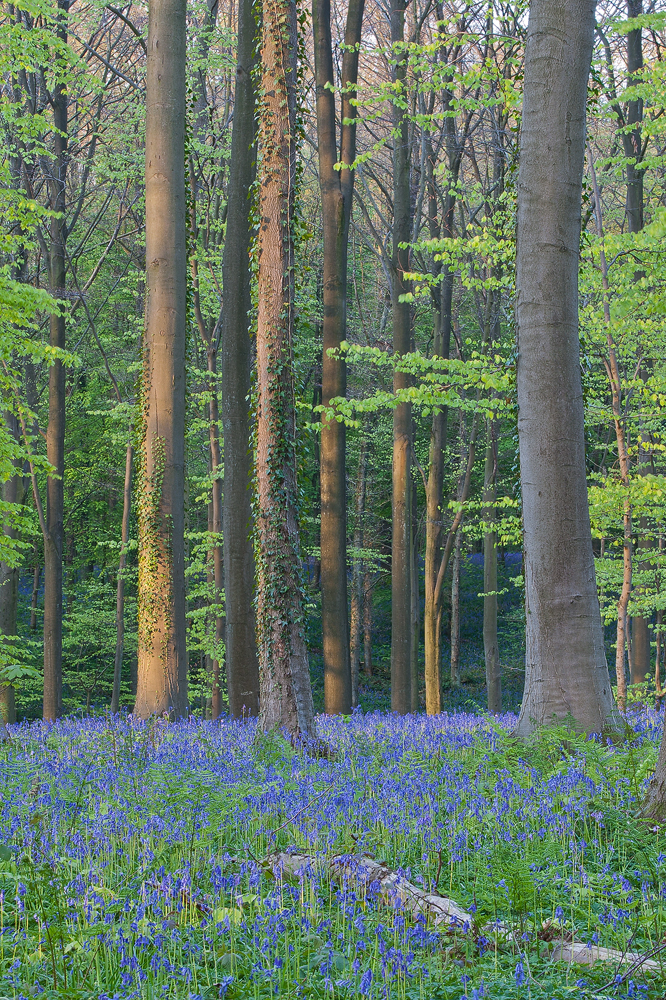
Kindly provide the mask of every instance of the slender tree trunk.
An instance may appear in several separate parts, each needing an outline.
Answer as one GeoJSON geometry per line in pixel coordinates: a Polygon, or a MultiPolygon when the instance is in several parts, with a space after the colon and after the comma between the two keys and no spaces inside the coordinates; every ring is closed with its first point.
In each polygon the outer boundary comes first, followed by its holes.
{"type": "MultiPolygon", "coordinates": [[[[49,413],[47,431],[47,458],[56,475],[47,477],[46,534],[44,538],[44,679],[43,718],[53,721],[62,713],[62,685],[63,547],[65,406],[65,369],[61,360],[54,360],[49,373],[49,413]]],[[[66,199],[68,104],[67,86],[63,81],[55,84],[52,97],[54,124],[54,162],[49,187],[50,208],[57,214],[52,217],[50,227],[49,287],[56,299],[64,295],[67,227],[65,219],[66,199]]],[[[50,346],[65,349],[65,314],[54,314],[50,318],[50,346]]],[[[58,0],[58,21],[57,36],[66,44],[69,0],[58,0]]]]}
{"type": "Polygon", "coordinates": [[[295,0],[263,0],[261,63],[262,73],[259,124],[260,134],[258,269],[257,384],[258,402],[256,468],[257,494],[257,623],[261,697],[260,725],[266,730],[282,726],[293,736],[314,734],[314,713],[304,630],[296,491],[295,447],[295,419],[292,374],[292,343],[294,323],[294,255],[292,225],[295,199],[296,161],[297,10],[295,0]]]}
{"type": "Polygon", "coordinates": [[[369,440],[366,434],[361,441],[355,496],[354,554],[350,622],[350,649],[352,696],[352,708],[358,707],[358,689],[361,643],[363,600],[363,573],[364,561],[358,550],[363,548],[365,502],[368,460],[369,456],[369,440]]]}
{"type": "Polygon", "coordinates": [[[414,713],[419,711],[419,658],[420,636],[420,599],[419,576],[418,530],[417,509],[417,494],[416,483],[412,481],[412,513],[411,548],[411,644],[410,667],[410,710],[414,713]]]}
{"type": "MultiPolygon", "coordinates": [[[[0,562],[0,633],[4,636],[15,636],[17,632],[17,619],[19,568],[0,562]]],[[[0,720],[10,724],[16,723],[15,690],[13,685],[0,683],[0,720]]],[[[2,484],[2,498],[5,503],[22,504],[25,491],[23,477],[18,472],[2,484]]],[[[5,412],[5,424],[17,439],[19,434],[17,418],[10,412],[5,412]]],[[[17,530],[6,525],[3,529],[5,535],[14,540],[17,536],[17,530]]],[[[0,739],[3,734],[0,728],[0,739]]]]}
{"type": "MultiPolygon", "coordinates": [[[[353,194],[356,121],[355,95],[364,0],[351,0],[348,6],[341,80],[342,95],[340,149],[341,170],[335,170],[337,159],[336,123],[330,0],[313,0],[313,18],[319,170],[323,220],[323,317],[322,404],[328,406],[331,399],[346,395],[346,368],[344,360],[329,353],[338,349],[346,336],[348,238],[353,194]]],[[[349,629],[347,605],[345,424],[322,416],[320,449],[322,630],[325,710],[328,714],[349,713],[353,698],[349,650],[349,629]]]]}
{"type": "Polygon", "coordinates": [[[33,580],[31,602],[30,629],[32,633],[36,631],[37,609],[41,571],[41,566],[38,560],[38,552],[36,544],[34,549],[35,563],[33,569],[33,580]]]}
{"type": "Polygon", "coordinates": [[[120,703],[120,690],[124,644],[124,577],[127,560],[127,547],[129,539],[129,529],[131,509],[132,483],[133,445],[130,438],[127,444],[123,499],[123,509],[121,535],[121,543],[117,581],[116,610],[116,630],[117,634],[114,667],[114,674],[110,711],[115,714],[119,711],[120,703]]]}
{"type": "Polygon", "coordinates": [[[594,31],[595,0],[532,0],[527,36],[518,195],[517,263],[516,283],[518,424],[524,523],[524,565],[526,596],[526,685],[517,731],[521,736],[556,719],[574,718],[576,727],[587,732],[619,731],[621,726],[610,688],[596,584],[587,495],[583,411],[578,332],[578,267],[586,95],[594,31]]]}
{"type": "Polygon", "coordinates": [[[363,580],[363,637],[364,659],[364,673],[366,677],[372,677],[372,583],[370,571],[366,569],[363,580]]]}
{"type": "Polygon", "coordinates": [[[461,525],[456,531],[452,569],[451,604],[451,637],[450,679],[452,687],[460,687],[460,583],[463,533],[461,525]]]}
{"type": "Polygon", "coordinates": [[[254,563],[251,499],[252,462],[249,399],[251,394],[250,275],[250,188],[254,180],[256,155],[255,96],[252,74],[254,65],[256,25],[252,0],[239,0],[237,60],[227,219],[223,261],[224,308],[222,334],[222,413],[225,449],[224,508],[223,512],[227,682],[230,714],[235,717],[259,712],[259,672],[255,631],[254,592],[254,563]]]}
{"type": "MultiPolygon", "coordinates": [[[[411,523],[412,484],[411,479],[412,420],[410,403],[401,402],[393,410],[392,523],[391,573],[392,595],[391,672],[391,710],[404,714],[410,711],[411,703],[411,523]]],[[[396,61],[394,72],[394,85],[399,98],[393,105],[394,146],[393,153],[393,286],[392,290],[393,348],[396,354],[408,354],[411,347],[411,308],[409,302],[399,301],[411,288],[405,275],[409,270],[409,252],[400,245],[410,241],[410,161],[406,110],[401,107],[406,76],[406,58],[404,50],[404,36],[405,0],[397,0],[391,12],[391,41],[396,61]]],[[[396,371],[394,375],[394,391],[399,392],[410,385],[408,374],[396,371]]]]}
{"type": "Polygon", "coordinates": [[[630,495],[630,461],[626,438],[621,391],[621,379],[611,323],[609,293],[608,270],[603,242],[604,235],[600,195],[592,156],[589,150],[589,164],[595,201],[595,213],[598,237],[601,241],[600,258],[602,276],[603,304],[608,354],[604,361],[610,389],[621,481],[625,491],[623,506],[623,572],[622,585],[617,607],[616,658],[616,676],[618,705],[624,710],[626,706],[626,687],[625,654],[628,643],[628,620],[627,611],[632,585],[633,530],[632,523],[632,509],[630,495]]]}
{"type": "MultiPolygon", "coordinates": [[[[502,711],[502,702],[500,664],[497,634],[497,562],[496,531],[488,530],[484,533],[483,544],[484,568],[484,606],[483,629],[488,711],[495,714],[502,711]]],[[[495,505],[496,497],[497,450],[495,421],[489,420],[487,426],[487,439],[485,463],[483,501],[485,505],[482,518],[486,524],[494,524],[496,517],[495,505]]]]}
{"type": "MultiPolygon", "coordinates": [[[[643,229],[644,217],[644,176],[641,128],[643,116],[643,101],[641,97],[627,103],[627,125],[632,127],[630,132],[621,134],[627,161],[626,169],[627,175],[626,214],[629,232],[636,233],[643,229]]],[[[632,618],[632,660],[631,683],[641,683],[645,681],[650,665],[650,632],[648,619],[642,616],[632,618]]],[[[639,27],[627,33],[627,60],[628,84],[639,83],[643,63],[642,28],[639,27]]],[[[627,0],[627,14],[630,19],[640,17],[643,12],[643,0],[627,0]]],[[[642,518],[637,549],[644,550],[651,548],[651,542],[645,536],[647,524],[642,518]]],[[[645,449],[639,449],[639,467],[645,460],[645,449]]],[[[643,564],[640,568],[644,570],[648,567],[643,564]]],[[[635,277],[643,277],[640,271],[635,277]]]]}
{"type": "MultiPolygon", "coordinates": [[[[225,619],[218,609],[223,599],[224,577],[224,549],[222,541],[223,523],[223,503],[222,464],[219,433],[219,416],[216,371],[217,350],[211,342],[207,349],[207,367],[210,378],[211,392],[209,407],[209,441],[211,460],[212,498],[211,502],[212,514],[212,531],[215,538],[212,553],[215,601],[218,611],[215,616],[215,635],[216,647],[220,648],[225,639],[225,619]]],[[[218,719],[222,713],[222,694],[219,658],[213,658],[212,720],[218,719]]]]}
{"type": "Polygon", "coordinates": [[[149,9],[146,92],[146,318],[143,351],[143,433],[138,504],[139,518],[139,660],[135,714],[143,718],[168,711],[178,718],[187,714],[187,669],[184,558],[184,444],[186,306],[186,244],[185,165],[184,161],[186,12],[184,0],[152,0],[149,9]]]}

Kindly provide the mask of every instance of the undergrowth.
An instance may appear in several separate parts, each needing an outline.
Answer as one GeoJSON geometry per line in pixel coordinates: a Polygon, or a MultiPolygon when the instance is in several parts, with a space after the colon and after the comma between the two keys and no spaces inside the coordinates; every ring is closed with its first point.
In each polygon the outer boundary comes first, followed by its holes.
{"type": "Polygon", "coordinates": [[[138,724],[127,719],[71,721],[14,727],[12,741],[0,749],[3,782],[0,860],[0,998],[29,998],[178,1000],[385,997],[407,1000],[615,998],[666,996],[666,972],[627,971],[621,964],[571,965],[552,961],[553,948],[572,939],[628,952],[648,953],[666,937],[666,837],[638,817],[638,804],[656,759],[661,719],[652,710],[633,714],[630,737],[623,746],[606,746],[560,729],[523,744],[511,739],[512,716],[496,720],[461,713],[435,718],[359,714],[348,720],[319,718],[319,736],[336,749],[331,758],[314,757],[275,734],[257,735],[252,723],[138,724]],[[381,899],[377,886],[333,883],[322,865],[307,869],[298,877],[279,876],[266,858],[279,849],[324,859],[335,853],[369,854],[429,890],[450,896],[473,916],[470,927],[437,928],[381,899]]]}

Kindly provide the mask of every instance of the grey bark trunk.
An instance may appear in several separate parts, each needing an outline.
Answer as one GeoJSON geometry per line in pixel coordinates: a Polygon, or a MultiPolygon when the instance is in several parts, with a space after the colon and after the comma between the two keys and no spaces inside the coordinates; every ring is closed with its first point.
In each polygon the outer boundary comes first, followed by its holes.
{"type": "MultiPolygon", "coordinates": [[[[411,406],[403,401],[395,407],[393,417],[392,512],[391,582],[392,586],[391,681],[391,707],[394,712],[409,713],[411,706],[411,578],[412,566],[410,538],[411,534],[411,504],[412,492],[411,469],[412,429],[411,406]]],[[[396,354],[409,353],[411,345],[411,309],[409,303],[400,301],[400,297],[409,291],[410,284],[404,276],[409,269],[409,252],[399,245],[410,241],[410,164],[406,110],[396,101],[393,106],[394,145],[393,156],[393,285],[392,291],[393,347],[396,354]]],[[[406,76],[406,62],[403,49],[404,37],[405,0],[396,0],[391,13],[391,40],[397,60],[394,71],[395,85],[401,96],[406,76]]],[[[396,370],[394,374],[394,392],[409,386],[409,376],[396,370]]]]}
{"type": "Polygon", "coordinates": [[[259,671],[255,631],[254,592],[254,561],[251,500],[252,461],[249,398],[251,393],[250,270],[250,188],[254,180],[256,152],[255,95],[252,74],[255,63],[256,22],[252,0],[240,0],[238,14],[238,43],[227,221],[223,261],[224,308],[222,334],[222,414],[225,448],[225,479],[223,515],[227,682],[230,714],[235,717],[259,712],[259,671]]]}
{"type": "Polygon", "coordinates": [[[594,29],[595,0],[532,0],[527,36],[518,200],[516,317],[518,342],[517,386],[519,443],[523,499],[526,606],[526,681],[517,734],[525,735],[537,727],[573,716],[576,728],[588,732],[620,731],[623,727],[611,694],[597,592],[588,508],[578,330],[578,268],[586,96],[594,29]]]}
{"type": "Polygon", "coordinates": [[[142,718],[167,712],[182,718],[187,712],[187,673],[184,560],[184,443],[185,392],[186,294],[185,100],[186,10],[185,0],[152,0],[149,9],[146,90],[146,317],[143,350],[143,433],[138,504],[139,517],[138,670],[135,714],[142,718]]]}
{"type": "Polygon", "coordinates": [[[263,0],[261,63],[259,214],[262,221],[258,234],[257,409],[256,481],[257,485],[257,630],[260,677],[260,724],[263,729],[284,728],[293,736],[314,736],[314,713],[305,638],[296,496],[295,429],[291,347],[294,327],[294,254],[292,229],[296,174],[297,13],[295,0],[263,0]]]}

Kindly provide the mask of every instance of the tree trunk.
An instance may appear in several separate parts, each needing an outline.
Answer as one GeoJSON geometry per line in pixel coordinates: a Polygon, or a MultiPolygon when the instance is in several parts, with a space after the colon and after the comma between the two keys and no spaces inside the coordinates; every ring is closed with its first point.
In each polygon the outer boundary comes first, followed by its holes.
{"type": "MultiPolygon", "coordinates": [[[[0,633],[4,636],[17,636],[17,619],[19,568],[0,562],[0,633]]],[[[3,722],[11,724],[16,723],[15,690],[13,684],[0,684],[0,718],[3,722]]],[[[25,491],[23,478],[18,472],[2,484],[2,498],[5,503],[22,504],[25,491]]],[[[5,422],[14,435],[18,438],[18,423],[13,413],[5,412],[5,422]]],[[[14,539],[18,536],[15,529],[5,525],[4,534],[14,539]]],[[[0,728],[0,739],[2,733],[0,728]]]]}
{"type": "Polygon", "coordinates": [[[352,708],[358,707],[358,687],[360,660],[363,602],[363,571],[364,561],[358,550],[363,548],[365,502],[368,460],[369,456],[369,440],[366,433],[361,442],[355,496],[354,552],[350,622],[350,651],[352,694],[351,704],[352,708]]]}
{"type": "Polygon", "coordinates": [[[39,590],[39,585],[41,573],[41,566],[38,560],[38,552],[36,544],[34,549],[35,561],[33,569],[33,580],[31,600],[30,631],[35,633],[36,629],[37,609],[39,590]]]}
{"type": "Polygon", "coordinates": [[[250,188],[254,181],[256,152],[255,95],[252,74],[255,63],[256,20],[252,0],[239,0],[237,60],[227,219],[223,261],[224,304],[222,334],[222,412],[225,454],[224,506],[223,511],[225,611],[226,621],[226,664],[229,710],[232,717],[257,714],[259,710],[259,672],[255,631],[254,592],[254,561],[251,499],[252,461],[249,399],[251,394],[250,271],[250,188]]]}
{"type": "Polygon", "coordinates": [[[583,411],[578,332],[578,267],[586,95],[594,31],[595,0],[532,0],[527,37],[519,177],[516,287],[518,424],[524,523],[524,565],[526,596],[526,667],[525,690],[517,731],[520,736],[553,721],[573,717],[577,729],[589,732],[619,731],[622,727],[610,688],[596,584],[587,495],[583,411]]]}
{"type": "Polygon", "coordinates": [[[143,351],[143,433],[138,504],[139,518],[138,675],[135,714],[143,718],[169,711],[179,718],[187,714],[187,672],[184,559],[184,435],[185,399],[186,288],[185,154],[184,150],[186,13],[184,0],[152,0],[149,9],[146,92],[146,317],[143,351]]]}
{"type": "MultiPolygon", "coordinates": [[[[348,239],[353,194],[356,124],[355,95],[364,0],[351,0],[348,7],[342,61],[340,158],[343,168],[337,171],[336,118],[330,0],[313,0],[313,19],[319,171],[323,221],[323,311],[322,404],[328,406],[332,398],[346,395],[346,366],[344,360],[329,353],[338,349],[346,335],[348,239]]],[[[345,425],[322,414],[320,448],[322,633],[325,712],[349,714],[353,701],[347,603],[345,425]]]]}
{"type": "Polygon", "coordinates": [[[412,529],[410,534],[411,550],[411,643],[410,666],[410,709],[413,714],[419,711],[419,656],[420,634],[420,605],[418,535],[417,504],[417,492],[416,483],[412,481],[412,529]]]}
{"type": "MultiPolygon", "coordinates": [[[[496,714],[502,711],[502,702],[500,664],[497,634],[497,564],[496,531],[486,530],[483,540],[484,572],[484,603],[483,630],[488,712],[496,714]]],[[[483,501],[485,505],[482,518],[486,524],[493,524],[496,519],[495,502],[496,498],[497,448],[495,422],[489,419],[488,424],[484,479],[483,501]]]]}
{"type": "Polygon", "coordinates": [[[296,163],[297,10],[295,0],[263,1],[261,64],[259,214],[261,221],[258,240],[257,395],[258,399],[256,465],[257,497],[257,631],[260,677],[260,724],[264,730],[282,727],[293,736],[314,734],[314,713],[305,640],[298,527],[295,457],[295,418],[292,373],[292,349],[294,322],[294,257],[292,223],[294,214],[296,163]]]}
{"type": "MultiPolygon", "coordinates": [[[[626,170],[627,174],[626,214],[629,233],[638,233],[643,227],[643,178],[641,130],[643,115],[643,99],[639,98],[628,102],[627,113],[627,125],[633,126],[630,132],[621,134],[627,160],[626,170]]],[[[649,669],[651,654],[649,620],[642,616],[632,618],[632,660],[631,683],[644,683],[649,669]]],[[[640,82],[640,72],[643,67],[642,29],[639,27],[627,33],[627,59],[628,85],[640,82]]],[[[627,0],[627,14],[629,18],[640,17],[643,12],[643,0],[627,0]]],[[[637,549],[647,550],[653,546],[645,536],[646,524],[641,519],[641,534],[638,540],[637,549]]],[[[639,466],[645,461],[645,449],[639,449],[639,466]]],[[[645,565],[639,568],[647,569],[645,565]]]]}
{"type": "Polygon", "coordinates": [[[461,526],[456,530],[452,571],[451,604],[451,632],[450,639],[451,647],[450,670],[450,679],[452,687],[460,687],[460,582],[463,532],[461,526]]]}
{"type": "Polygon", "coordinates": [[[617,607],[616,664],[617,699],[621,710],[626,709],[626,689],[625,650],[629,646],[627,610],[631,592],[633,545],[632,508],[630,494],[630,460],[626,437],[625,416],[621,393],[621,379],[611,322],[608,271],[603,241],[604,235],[600,194],[592,154],[589,150],[589,165],[593,187],[597,233],[601,242],[600,255],[603,295],[603,305],[608,355],[604,360],[611,396],[621,481],[625,491],[623,503],[623,570],[622,585],[617,607]]]}
{"type": "MultiPolygon", "coordinates": [[[[217,352],[214,344],[210,343],[207,349],[207,367],[210,378],[211,394],[209,406],[209,441],[211,461],[212,497],[211,503],[212,513],[212,530],[215,540],[212,551],[214,588],[216,608],[215,623],[215,633],[216,647],[220,648],[225,639],[225,619],[218,608],[223,599],[224,577],[224,549],[222,540],[223,524],[222,465],[219,432],[219,416],[216,371],[216,360],[217,352]]],[[[212,703],[211,708],[213,721],[218,719],[222,713],[222,694],[219,658],[213,658],[213,665],[212,703]]],[[[243,714],[242,706],[239,714],[243,714]]]]}
{"type": "MultiPolygon", "coordinates": [[[[440,669],[441,665],[440,628],[441,616],[434,602],[434,596],[441,551],[443,512],[443,483],[447,428],[448,408],[443,408],[433,413],[429,453],[429,468],[426,486],[426,534],[424,580],[425,585],[424,618],[425,686],[426,711],[429,716],[439,714],[441,710],[441,688],[440,669]]],[[[441,300],[441,309],[434,312],[435,323],[433,356],[448,358],[450,341],[452,296],[452,275],[447,272],[444,278],[441,300]]]]}
{"type": "MultiPolygon", "coordinates": [[[[49,373],[49,412],[47,430],[47,460],[55,470],[55,475],[47,477],[46,534],[44,540],[44,677],[43,718],[52,721],[62,714],[62,687],[63,547],[65,400],[65,368],[61,360],[54,360],[49,373]]],[[[59,214],[52,217],[50,226],[49,285],[51,293],[57,298],[64,296],[67,227],[65,222],[67,158],[68,96],[66,83],[55,83],[52,96],[54,125],[54,163],[49,185],[49,202],[51,210],[59,214]]],[[[54,314],[50,317],[50,346],[65,349],[65,314],[54,314]]],[[[69,0],[58,0],[58,38],[66,44],[69,0]]]]}
{"type": "Polygon", "coordinates": [[[120,690],[124,644],[124,577],[127,560],[127,547],[129,539],[129,528],[131,511],[133,448],[131,440],[127,441],[123,500],[123,509],[121,535],[121,543],[117,581],[116,614],[116,629],[117,635],[115,655],[113,685],[110,711],[115,714],[119,711],[120,703],[120,690]]]}
{"type": "Polygon", "coordinates": [[[366,677],[372,677],[372,584],[370,571],[366,569],[363,581],[363,637],[364,659],[364,673],[366,677]]]}
{"type": "MultiPolygon", "coordinates": [[[[394,712],[409,713],[411,706],[411,514],[412,483],[411,478],[412,422],[410,403],[401,402],[393,410],[392,523],[391,573],[392,595],[391,672],[391,707],[394,712]]],[[[399,99],[393,104],[393,216],[393,285],[392,289],[393,349],[396,354],[408,354],[411,347],[411,308],[409,303],[399,301],[409,291],[410,285],[404,274],[409,271],[409,251],[400,246],[410,241],[410,166],[407,113],[401,106],[406,76],[406,57],[404,51],[404,34],[405,0],[397,0],[391,12],[391,40],[395,57],[394,84],[399,99]]],[[[393,381],[395,393],[410,385],[409,376],[396,370],[393,381]]]]}

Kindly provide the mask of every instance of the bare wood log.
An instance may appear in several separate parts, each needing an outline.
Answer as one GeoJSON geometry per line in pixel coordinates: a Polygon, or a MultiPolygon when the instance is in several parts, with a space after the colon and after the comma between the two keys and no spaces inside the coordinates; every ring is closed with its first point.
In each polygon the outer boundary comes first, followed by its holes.
{"type": "Polygon", "coordinates": [[[275,871],[286,872],[292,876],[327,866],[334,877],[352,879],[365,886],[378,883],[382,897],[386,903],[400,902],[402,906],[414,916],[422,915],[434,921],[435,926],[445,923],[467,929],[473,925],[474,919],[472,915],[458,906],[453,900],[435,893],[428,893],[394,871],[369,856],[341,854],[325,859],[309,855],[278,852],[267,859],[275,871]]]}
{"type": "Polygon", "coordinates": [[[552,955],[552,961],[574,963],[585,965],[593,965],[596,961],[607,962],[612,962],[620,964],[630,964],[636,968],[658,970],[662,967],[659,962],[637,953],[627,952],[622,952],[618,950],[596,946],[588,946],[586,943],[574,942],[557,943],[552,955]]]}

